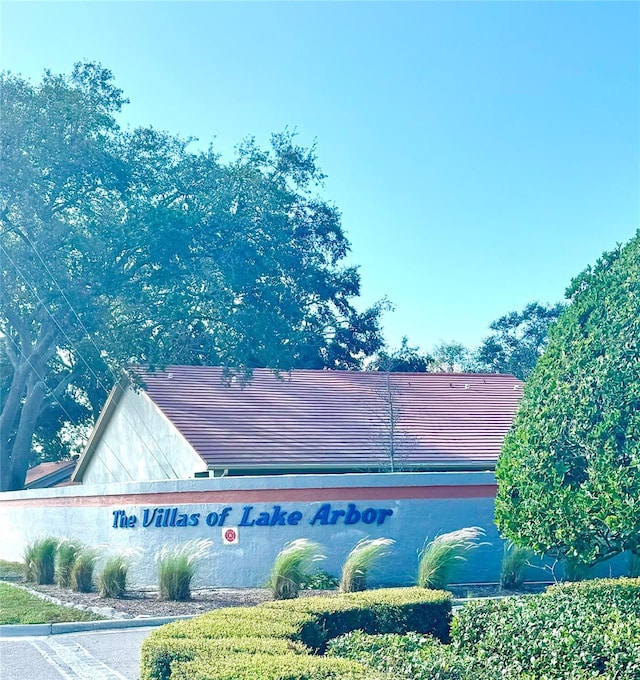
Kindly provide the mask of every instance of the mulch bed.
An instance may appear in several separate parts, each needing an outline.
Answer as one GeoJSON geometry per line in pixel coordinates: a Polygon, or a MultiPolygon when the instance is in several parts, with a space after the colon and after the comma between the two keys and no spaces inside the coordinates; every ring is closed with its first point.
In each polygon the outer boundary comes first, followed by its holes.
{"type": "Polygon", "coordinates": [[[52,585],[39,585],[27,584],[30,589],[61,600],[66,603],[78,604],[88,607],[109,607],[132,616],[149,616],[154,617],[201,614],[216,608],[239,606],[252,606],[273,598],[267,589],[253,589],[249,588],[235,589],[200,589],[192,590],[191,599],[183,602],[158,600],[157,590],[128,590],[122,598],[102,598],[97,592],[87,593],[79,593],[52,585]]]}
{"type": "MultiPolygon", "coordinates": [[[[134,617],[141,616],[157,617],[201,614],[217,608],[240,606],[252,606],[273,599],[269,590],[262,588],[206,588],[193,590],[189,601],[182,602],[158,600],[158,592],[150,589],[140,590],[128,590],[122,599],[103,598],[97,593],[79,593],[52,585],[38,585],[28,584],[29,588],[67,603],[78,604],[87,607],[109,607],[134,617]]],[[[502,591],[498,585],[489,584],[485,585],[470,584],[453,586],[449,588],[456,598],[479,597],[489,597],[502,595],[525,594],[541,592],[545,588],[545,584],[526,584],[516,593],[502,591]]],[[[300,594],[304,596],[335,594],[335,591],[308,590],[300,594]]]]}

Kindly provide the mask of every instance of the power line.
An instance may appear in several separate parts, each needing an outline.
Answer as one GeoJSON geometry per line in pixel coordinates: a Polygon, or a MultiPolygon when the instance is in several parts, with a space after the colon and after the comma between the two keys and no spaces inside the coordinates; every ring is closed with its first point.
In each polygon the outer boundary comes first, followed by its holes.
{"type": "MultiPolygon", "coordinates": [[[[87,367],[96,380],[96,384],[104,390],[107,397],[110,392],[104,385],[96,373],[75,344],[60,325],[57,320],[40,297],[35,289],[29,282],[20,268],[10,256],[0,242],[0,248],[34,295],[44,310],[51,318],[69,344],[77,355],[87,367]]],[[[167,466],[169,467],[176,477],[178,476],[171,462],[166,455],[142,416],[134,404],[132,406],[139,418],[142,424],[149,434],[158,451],[162,456],[167,466]]],[[[124,412],[121,415],[135,433],[159,466],[163,466],[150,447],[137,430],[124,412]]],[[[105,360],[105,364],[113,376],[117,384],[120,380],[105,360]]],[[[67,303],[70,307],[72,312],[79,318],[75,312],[71,304],[65,296],[67,303]]],[[[102,354],[98,347],[92,342],[102,360],[102,354]]],[[[34,250],[43,264],[44,263],[38,252],[34,250]]],[[[83,324],[84,333],[89,333],[86,329],[83,324]]],[[[54,280],[54,282],[60,290],[59,284],[54,280]]],[[[53,276],[48,268],[49,276],[53,276]]]]}
{"type": "MultiPolygon", "coordinates": [[[[79,428],[81,427],[80,423],[76,422],[72,416],[68,412],[64,405],[52,389],[47,385],[46,381],[21,348],[9,334],[5,335],[12,343],[16,349],[22,356],[31,368],[48,393],[53,397],[67,418],[75,427],[79,428]]],[[[128,475],[132,481],[136,481],[134,479],[115,452],[109,445],[105,439],[104,443],[111,453],[128,475]]],[[[110,473],[115,477],[106,464],[104,465],[110,473]]]]}

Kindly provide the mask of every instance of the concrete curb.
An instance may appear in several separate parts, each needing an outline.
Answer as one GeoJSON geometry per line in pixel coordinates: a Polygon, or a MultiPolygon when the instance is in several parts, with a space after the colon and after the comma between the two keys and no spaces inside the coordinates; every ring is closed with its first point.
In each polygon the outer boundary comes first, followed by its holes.
{"type": "Polygon", "coordinates": [[[182,615],[180,616],[152,617],[143,617],[128,619],[113,619],[98,621],[60,622],[62,623],[34,624],[0,625],[0,638],[43,636],[80,632],[92,632],[132,628],[160,626],[174,621],[191,619],[195,615],[182,615]]]}

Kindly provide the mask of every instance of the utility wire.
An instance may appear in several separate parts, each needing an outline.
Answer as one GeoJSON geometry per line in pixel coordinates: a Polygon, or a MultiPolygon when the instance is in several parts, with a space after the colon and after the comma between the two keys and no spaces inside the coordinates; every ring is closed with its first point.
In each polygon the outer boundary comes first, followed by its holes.
{"type": "MultiPolygon", "coordinates": [[[[102,351],[97,345],[86,327],[62,288],[54,274],[41,256],[38,250],[33,242],[26,233],[22,233],[34,253],[40,261],[71,311],[77,320],[85,335],[94,348],[99,358],[103,360],[105,365],[112,376],[116,384],[119,383],[121,378],[112,369],[108,361],[104,360],[102,351]]],[[[174,474],[178,476],[170,460],[163,452],[162,448],[156,439],[152,431],[148,426],[143,416],[138,410],[135,404],[131,404],[134,410],[140,419],[142,424],[161,453],[166,463],[174,474]]],[[[101,384],[99,379],[87,361],[82,359],[96,379],[101,384]]],[[[67,340],[75,350],[79,352],[71,340],[65,335],[67,340]]],[[[109,392],[102,384],[102,386],[108,396],[109,392]]],[[[160,462],[154,456],[155,462],[160,462]]],[[[137,430],[136,433],[141,438],[137,430]]],[[[17,269],[16,264],[12,262],[17,269]]],[[[55,323],[60,328],[59,324],[55,323]]],[[[131,422],[127,421],[132,426],[131,422]]]]}
{"type": "MultiPolygon", "coordinates": [[[[64,405],[52,389],[47,385],[46,381],[27,356],[22,349],[11,336],[10,334],[5,335],[12,343],[16,349],[22,356],[31,368],[33,372],[38,378],[48,392],[58,404],[60,408],[67,418],[75,427],[80,428],[81,426],[68,412],[64,405]]],[[[105,439],[104,443],[111,453],[128,475],[132,481],[136,481],[134,479],[107,441],[105,439]]],[[[104,463],[107,470],[114,478],[116,477],[106,465],[106,463],[104,463]]]]}
{"type": "MultiPolygon", "coordinates": [[[[29,282],[20,268],[10,256],[0,242],[0,248],[21,277],[47,314],[49,315],[63,336],[77,355],[87,367],[89,371],[96,380],[96,384],[103,389],[107,397],[110,392],[104,385],[89,363],[65,331],[40,297],[35,289],[29,282]]],[[[162,448],[150,429],[146,423],[144,418],[133,403],[132,405],[133,409],[139,417],[142,424],[145,428],[170,469],[177,478],[178,476],[171,462],[164,453],[162,448]]],[[[135,433],[157,463],[162,467],[162,464],[153,452],[151,448],[143,438],[123,411],[121,415],[135,433]]],[[[120,380],[105,360],[108,369],[115,379],[117,384],[120,380]]],[[[98,353],[101,360],[102,358],[102,353],[92,340],[92,342],[98,353]]],[[[64,296],[73,313],[79,319],[68,299],[64,296]]],[[[43,264],[45,264],[38,253],[34,250],[43,264]]],[[[54,277],[54,283],[61,290],[59,285],[54,277]]],[[[83,330],[87,333],[86,327],[83,326],[83,330]]],[[[47,266],[48,273],[53,276],[47,266]]]]}

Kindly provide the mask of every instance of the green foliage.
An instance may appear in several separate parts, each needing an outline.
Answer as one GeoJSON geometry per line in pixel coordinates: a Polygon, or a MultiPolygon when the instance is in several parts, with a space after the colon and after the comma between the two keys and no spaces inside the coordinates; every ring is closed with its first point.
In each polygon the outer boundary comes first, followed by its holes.
{"type": "Polygon", "coordinates": [[[367,365],[367,370],[391,372],[428,372],[432,366],[433,358],[428,354],[421,354],[418,347],[409,347],[407,336],[403,337],[399,348],[390,352],[385,350],[381,350],[373,361],[367,365]]]}
{"type": "Polygon", "coordinates": [[[350,659],[366,665],[383,673],[397,680],[470,680],[475,677],[479,680],[489,680],[491,675],[471,675],[469,667],[469,661],[454,653],[451,648],[430,637],[413,633],[402,635],[395,634],[369,635],[360,631],[355,631],[329,642],[327,655],[350,659]]]}
{"type": "Polygon", "coordinates": [[[268,586],[276,599],[289,599],[297,597],[302,585],[308,578],[308,572],[312,563],[326,558],[321,552],[321,546],[307,539],[297,539],[285,545],[283,549],[276,557],[268,582],[268,586]]]}
{"type": "Polygon", "coordinates": [[[97,555],[95,551],[88,548],[82,548],[76,555],[70,574],[70,583],[71,589],[77,592],[83,592],[87,593],[93,591],[93,574],[97,555]]]}
{"type": "Polygon", "coordinates": [[[389,549],[396,542],[392,539],[379,538],[375,539],[361,539],[348,555],[343,566],[339,589],[344,592],[354,592],[366,589],[368,575],[375,563],[383,557],[389,554],[389,549]]]}
{"type": "Polygon", "coordinates": [[[316,194],[323,178],[314,149],[301,148],[290,131],[273,135],[268,149],[259,148],[251,138],[238,146],[236,157],[225,164],[212,148],[191,150],[186,140],[149,128],[122,130],[117,121],[127,100],[114,84],[112,74],[97,64],[77,64],[69,76],[46,73],[36,85],[12,73],[0,75],[0,139],[3,170],[0,176],[0,256],[4,265],[0,274],[0,445],[0,490],[22,488],[28,464],[44,450],[62,458],[72,452],[63,435],[72,424],[87,429],[95,419],[120,368],[133,361],[151,367],[173,364],[209,364],[249,373],[253,367],[355,369],[382,346],[380,324],[381,304],[359,312],[354,303],[361,289],[358,267],[344,264],[349,248],[338,210],[316,194]]]}
{"type": "Polygon", "coordinates": [[[51,537],[46,537],[41,539],[37,539],[26,547],[24,552],[25,574],[26,580],[38,584],[52,584],[54,581],[56,552],[58,544],[58,539],[51,537]]]}
{"type": "Polygon", "coordinates": [[[475,372],[475,362],[474,358],[468,349],[463,344],[453,341],[451,342],[442,342],[435,346],[432,353],[432,359],[431,370],[435,372],[475,372]]]}
{"type": "Polygon", "coordinates": [[[71,588],[71,574],[76,559],[83,546],[65,539],[59,542],[57,549],[55,561],[56,561],[56,582],[60,587],[67,588],[71,588]]]}
{"type": "Polygon", "coordinates": [[[419,557],[419,562],[417,583],[419,587],[427,588],[442,589],[448,585],[452,571],[458,562],[466,559],[466,554],[478,547],[478,539],[485,533],[478,527],[469,527],[437,536],[430,543],[427,539],[419,557]]]}
{"type": "Polygon", "coordinates": [[[563,580],[571,582],[580,581],[586,579],[588,576],[588,565],[584,564],[581,560],[569,555],[562,560],[563,574],[563,580]]]}
{"type": "Polygon", "coordinates": [[[327,640],[355,629],[363,629],[371,633],[417,631],[436,634],[447,640],[451,607],[451,594],[414,588],[396,588],[325,597],[312,597],[268,602],[253,608],[231,608],[215,610],[197,618],[169,624],[153,632],[142,645],[141,680],[168,680],[180,668],[178,677],[239,679],[244,678],[302,679],[311,678],[378,678],[377,673],[355,662],[324,658],[314,654],[324,651],[327,640]]]}
{"type": "Polygon", "coordinates": [[[370,606],[374,610],[377,622],[375,632],[394,632],[401,633],[412,631],[431,635],[443,641],[448,641],[452,597],[450,593],[442,590],[428,590],[418,587],[411,588],[392,588],[366,591],[344,595],[344,598],[348,601],[370,606]]]}
{"type": "Polygon", "coordinates": [[[120,598],[124,595],[126,588],[126,583],[129,565],[127,560],[124,556],[118,555],[108,559],[98,577],[98,590],[102,598],[120,598]]]}
{"type": "Polygon", "coordinates": [[[156,554],[156,561],[158,566],[159,596],[161,600],[187,601],[191,596],[191,583],[196,571],[198,561],[207,554],[212,542],[205,539],[190,541],[178,547],[171,549],[164,548],[156,554]]]}
{"type": "Polygon", "coordinates": [[[508,590],[516,590],[522,586],[524,578],[524,571],[533,553],[529,548],[524,548],[515,544],[510,541],[506,541],[504,548],[504,553],[501,568],[500,584],[503,589],[508,590]]]}
{"type": "Polygon", "coordinates": [[[183,661],[192,661],[198,657],[207,658],[228,656],[239,652],[269,654],[278,656],[288,654],[301,654],[309,652],[303,644],[284,639],[266,637],[250,638],[192,638],[158,637],[153,640],[146,639],[142,645],[142,676],[148,680],[160,680],[170,677],[170,666],[172,662],[183,661]]]}
{"type": "Polygon", "coordinates": [[[640,581],[628,579],[599,580],[555,586],[540,595],[465,605],[452,623],[452,644],[457,653],[483,661],[486,667],[497,670],[505,680],[544,678],[550,680],[605,678],[640,678],[640,581]]]}
{"type": "Polygon", "coordinates": [[[78,610],[53,604],[27,592],[19,587],[0,582],[0,625],[11,624],[27,624],[54,623],[74,621],[86,621],[99,620],[104,618],[89,612],[78,610]]]}
{"type": "Polygon", "coordinates": [[[522,380],[527,380],[546,346],[550,326],[558,319],[564,308],[563,304],[547,305],[532,301],[520,312],[513,311],[501,317],[489,325],[493,333],[483,341],[476,353],[477,368],[485,372],[511,374],[522,380]]]}
{"type": "Polygon", "coordinates": [[[574,280],[567,294],[573,299],[551,330],[547,347],[525,386],[524,395],[512,431],[507,435],[497,467],[498,492],[496,502],[496,523],[506,536],[537,551],[561,558],[568,556],[593,565],[625,550],[637,550],[640,545],[640,329],[640,233],[625,246],[603,256],[593,268],[589,268],[574,280]]]}
{"type": "Polygon", "coordinates": [[[262,680],[382,680],[384,679],[361,665],[345,659],[291,655],[282,656],[275,659],[273,655],[239,653],[229,657],[202,658],[187,662],[177,662],[172,665],[171,680],[254,680],[258,678],[262,680]]]}
{"type": "Polygon", "coordinates": [[[21,562],[10,561],[4,560],[0,560],[0,579],[7,579],[16,580],[24,577],[25,573],[25,564],[21,562]]]}
{"type": "Polygon", "coordinates": [[[317,569],[307,575],[304,581],[301,585],[301,589],[306,590],[334,590],[338,588],[340,579],[326,571],[322,569],[317,569]]]}

